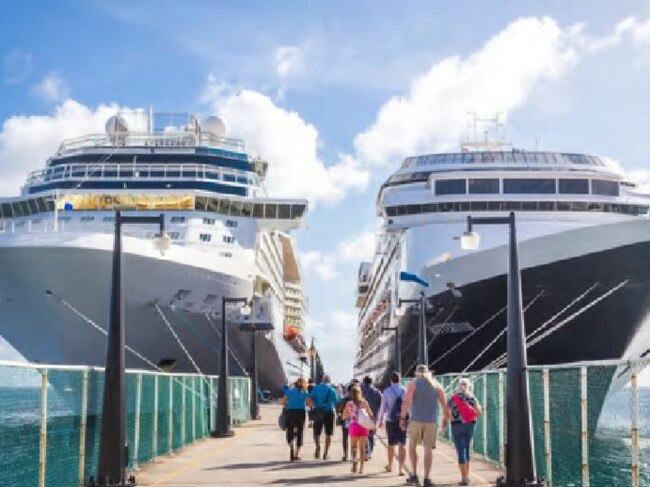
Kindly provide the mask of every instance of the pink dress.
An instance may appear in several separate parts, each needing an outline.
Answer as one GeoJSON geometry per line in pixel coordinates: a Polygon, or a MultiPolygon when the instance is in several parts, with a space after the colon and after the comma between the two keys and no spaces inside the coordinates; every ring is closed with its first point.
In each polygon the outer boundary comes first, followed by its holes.
{"type": "Polygon", "coordinates": [[[369,430],[365,428],[358,423],[358,415],[359,407],[355,406],[351,400],[347,405],[349,412],[349,437],[367,437],[369,433],[369,430]]]}

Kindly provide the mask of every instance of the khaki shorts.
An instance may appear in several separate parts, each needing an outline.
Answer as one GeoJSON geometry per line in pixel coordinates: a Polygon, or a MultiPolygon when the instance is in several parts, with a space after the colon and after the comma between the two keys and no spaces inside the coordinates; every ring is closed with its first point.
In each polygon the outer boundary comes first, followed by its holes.
{"type": "Polygon", "coordinates": [[[408,433],[409,441],[413,441],[416,446],[422,444],[426,447],[432,449],[436,449],[437,427],[436,423],[426,423],[411,421],[408,426],[407,433],[408,433]]]}

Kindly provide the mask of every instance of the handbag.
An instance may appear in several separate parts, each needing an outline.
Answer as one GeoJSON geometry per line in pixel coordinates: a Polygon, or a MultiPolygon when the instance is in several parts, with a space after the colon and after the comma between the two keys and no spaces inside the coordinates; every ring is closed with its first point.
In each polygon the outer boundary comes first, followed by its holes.
{"type": "Polygon", "coordinates": [[[477,413],[475,409],[470,405],[459,397],[458,394],[453,394],[452,398],[456,406],[461,417],[463,422],[468,424],[475,422],[477,417],[477,413]]]}
{"type": "Polygon", "coordinates": [[[370,417],[364,408],[358,407],[357,418],[357,423],[365,429],[372,430],[376,428],[374,421],[370,417]]]}
{"type": "Polygon", "coordinates": [[[278,418],[278,425],[281,430],[284,431],[287,429],[287,423],[286,408],[283,408],[278,418]]]}

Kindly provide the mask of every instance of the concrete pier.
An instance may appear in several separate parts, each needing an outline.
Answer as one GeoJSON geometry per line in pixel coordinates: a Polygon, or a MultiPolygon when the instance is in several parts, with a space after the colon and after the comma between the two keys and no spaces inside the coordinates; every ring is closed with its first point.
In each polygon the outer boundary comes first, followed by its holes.
{"type": "MultiPolygon", "coordinates": [[[[364,475],[351,474],[351,462],[341,462],[342,453],[340,428],[336,429],[329,461],[315,460],[311,428],[305,428],[305,444],[301,452],[302,461],[291,463],[284,433],[277,427],[277,418],[281,408],[274,405],[264,405],[261,410],[262,420],[249,422],[236,428],[236,434],[233,438],[203,440],[186,448],[179,453],[146,465],[136,473],[138,485],[152,487],[228,486],[278,486],[349,485],[386,487],[405,485],[405,477],[398,477],[396,464],[393,473],[382,472],[386,462],[385,446],[378,440],[373,457],[366,465],[364,475]]],[[[460,480],[453,446],[440,440],[434,455],[432,478],[435,486],[456,486],[460,480]]],[[[473,486],[483,486],[494,485],[495,479],[503,473],[492,464],[473,458],[471,478],[473,486]]]]}

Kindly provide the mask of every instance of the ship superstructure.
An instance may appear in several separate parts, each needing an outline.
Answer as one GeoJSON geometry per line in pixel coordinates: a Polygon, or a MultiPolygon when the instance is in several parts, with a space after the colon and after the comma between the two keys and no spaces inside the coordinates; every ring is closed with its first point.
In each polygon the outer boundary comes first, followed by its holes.
{"type": "MultiPolygon", "coordinates": [[[[127,343],[136,353],[126,353],[129,367],[157,366],[180,371],[216,373],[221,317],[221,297],[259,297],[270,301],[276,330],[264,339],[261,348],[261,386],[277,390],[288,378],[287,360],[304,369],[300,342],[303,314],[286,315],[288,301],[303,300],[297,250],[289,232],[302,224],[307,208],[307,200],[268,198],[263,183],[268,163],[249,154],[242,140],[225,137],[224,123],[215,116],[201,121],[192,114],[158,114],[142,111],[121,113],[107,120],[106,132],[64,141],[43,169],[29,175],[19,197],[0,199],[0,301],[0,334],[28,360],[46,363],[101,365],[109,287],[109,266],[115,210],[138,214],[164,213],[172,247],[163,257],[152,248],[155,228],[132,226],[124,229],[127,343]]],[[[231,357],[234,373],[246,373],[250,362],[250,338],[231,325],[231,357]]]]}
{"type": "Polygon", "coordinates": [[[468,144],[459,151],[408,157],[380,188],[376,208],[383,224],[377,236],[377,250],[371,261],[360,264],[356,302],[359,309],[356,376],[371,374],[382,380],[388,371],[398,368],[408,375],[415,367],[419,308],[398,308],[399,299],[413,299],[425,292],[429,365],[438,372],[460,372],[496,368],[505,364],[506,285],[508,232],[504,227],[480,227],[481,245],[478,251],[461,250],[458,238],[465,231],[467,215],[516,215],[521,264],[529,363],[542,364],[640,356],[650,353],[650,223],[648,216],[650,197],[641,193],[600,157],[577,153],[518,150],[497,145],[468,144]],[[400,271],[419,273],[431,284],[427,289],[398,280],[400,271]],[[384,329],[397,327],[401,339],[400,362],[396,354],[394,334],[384,329]]]}

